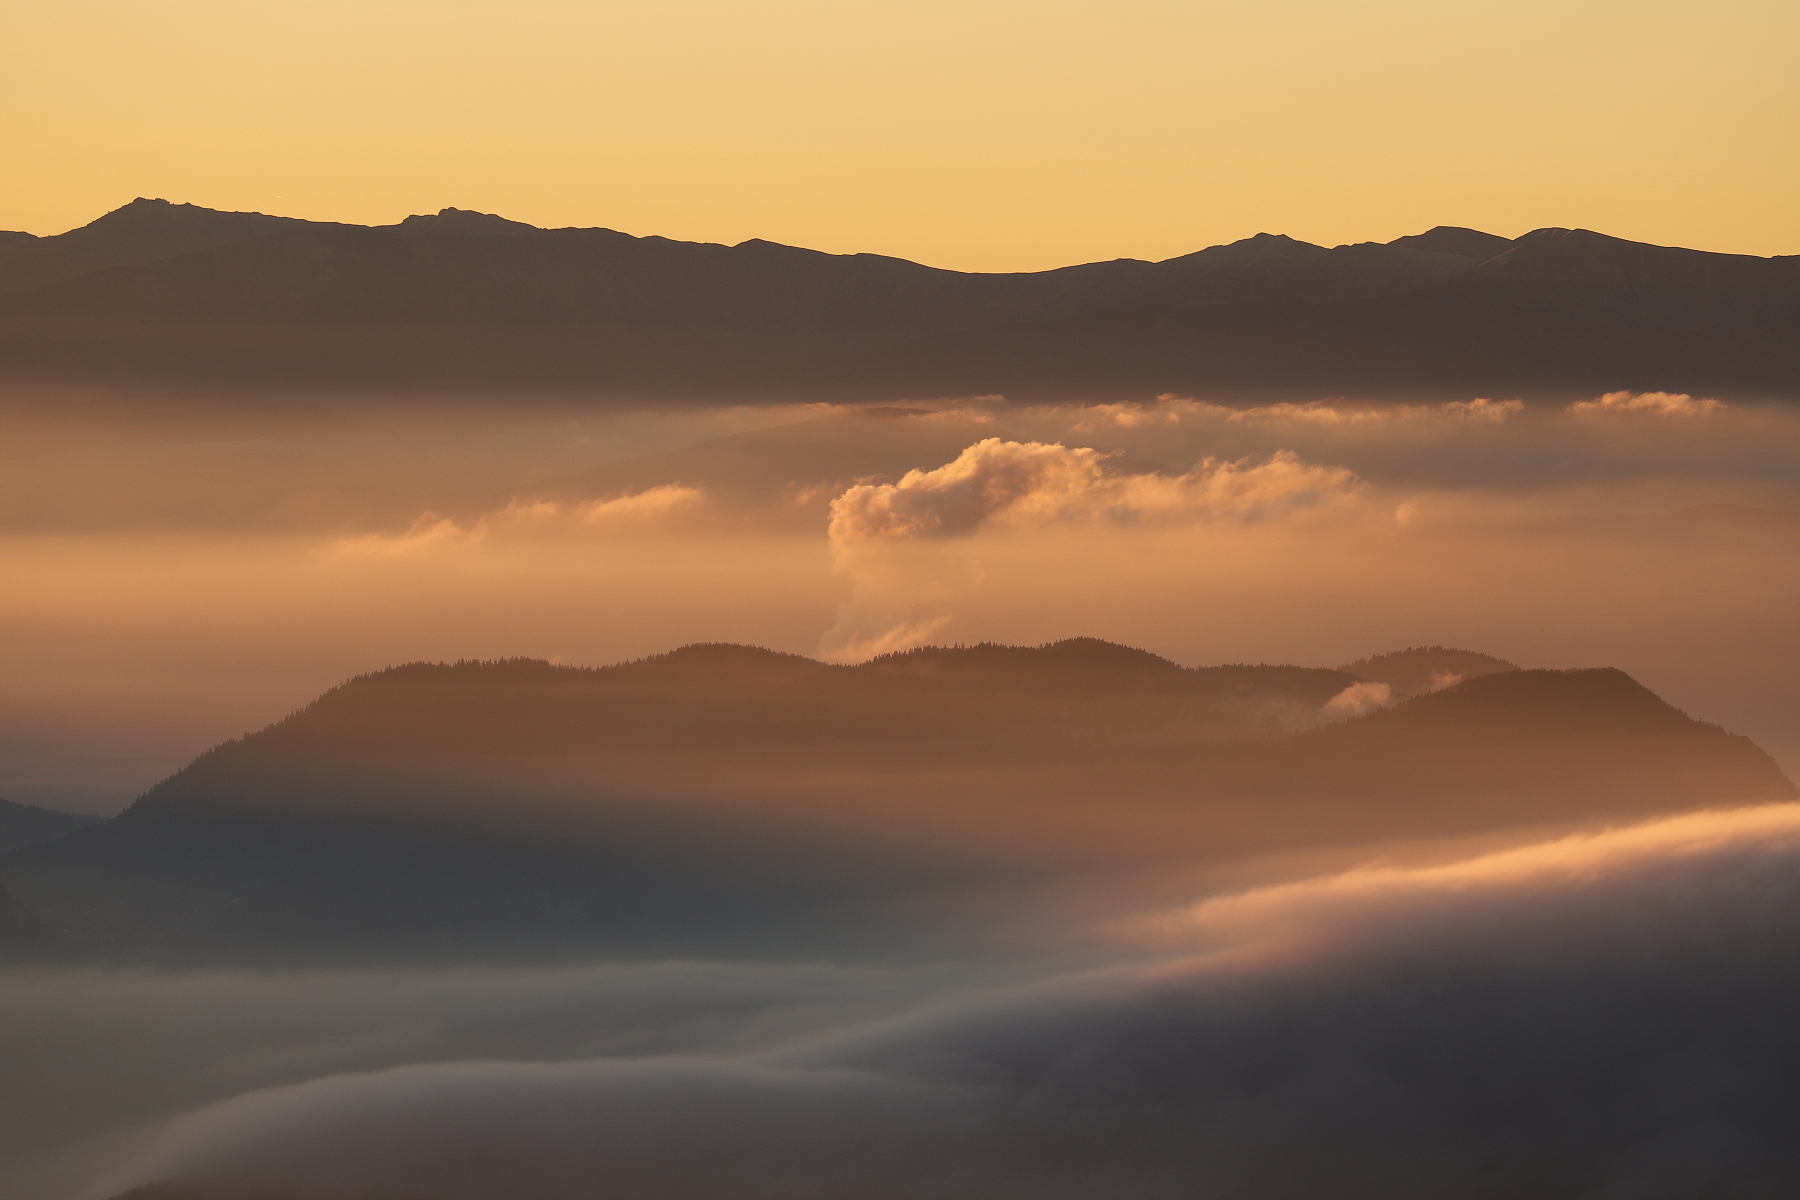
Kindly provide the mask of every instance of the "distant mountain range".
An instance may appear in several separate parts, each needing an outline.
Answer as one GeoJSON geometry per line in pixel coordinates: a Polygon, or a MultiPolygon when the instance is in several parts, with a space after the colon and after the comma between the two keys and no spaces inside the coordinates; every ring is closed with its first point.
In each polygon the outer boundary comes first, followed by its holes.
{"type": "Polygon", "coordinates": [[[1617,670],[1521,671],[1490,657],[1432,647],[1368,661],[1421,693],[1384,709],[1368,683],[1345,671],[1278,666],[1184,668],[1140,650],[1081,638],[1040,647],[933,647],[842,667],[745,646],[703,645],[620,666],[583,670],[527,660],[399,667],[349,681],[277,725],[210,750],[109,822],[0,857],[0,883],[65,942],[108,957],[157,961],[295,961],[569,954],[871,955],[965,949],[1078,894],[1141,902],[1171,877],[1188,897],[1194,870],[1269,856],[1792,798],[1796,789],[1756,745],[1681,714],[1617,670]]]}
{"type": "Polygon", "coordinates": [[[376,228],[213,210],[141,198],[80,228],[51,238],[0,232],[0,380],[72,385],[574,396],[591,400],[692,402],[804,397],[852,402],[998,393],[1014,399],[1183,395],[1471,393],[1564,396],[1623,389],[1752,396],[1800,397],[1800,256],[1760,258],[1645,245],[1582,230],[1540,229],[1515,240],[1448,226],[1385,243],[1323,247],[1268,233],[1158,263],[1124,259],[1014,275],[953,272],[874,254],[834,255],[757,240],[726,246],[577,228],[547,230],[457,208],[376,228]]]}

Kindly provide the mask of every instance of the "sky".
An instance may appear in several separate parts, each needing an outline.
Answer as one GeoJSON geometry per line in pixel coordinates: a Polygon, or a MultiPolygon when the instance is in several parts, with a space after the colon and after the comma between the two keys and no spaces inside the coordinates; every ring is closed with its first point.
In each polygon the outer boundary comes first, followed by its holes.
{"type": "Polygon", "coordinates": [[[731,244],[754,236],[836,252],[880,252],[962,270],[1029,270],[1114,257],[1164,258],[1268,230],[1326,244],[1392,238],[1446,223],[1512,236],[1543,226],[1587,227],[1630,239],[1757,255],[1796,253],[1791,216],[1799,205],[1800,9],[1779,0],[1446,4],[1407,0],[1198,3],[1155,0],[676,1],[633,5],[546,0],[242,5],[215,0],[80,0],[18,8],[7,17],[8,69],[0,78],[0,159],[9,165],[0,228],[57,234],[143,194],[211,207],[372,224],[456,205],[546,226],[581,225],[731,244]]]}

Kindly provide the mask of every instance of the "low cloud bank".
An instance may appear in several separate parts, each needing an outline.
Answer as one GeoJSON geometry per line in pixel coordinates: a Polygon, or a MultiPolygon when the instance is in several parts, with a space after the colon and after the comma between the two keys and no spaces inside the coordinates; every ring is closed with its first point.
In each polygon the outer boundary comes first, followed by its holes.
{"type": "Polygon", "coordinates": [[[1618,414],[1625,413],[1672,417],[1696,417],[1717,413],[1725,407],[1720,400],[1705,398],[1697,399],[1688,394],[1656,393],[1634,393],[1622,391],[1607,393],[1595,400],[1574,402],[1568,406],[1568,411],[1578,415],[1618,414]]]}
{"type": "MultiPolygon", "coordinates": [[[[1525,410],[1522,400],[1496,401],[1484,398],[1427,405],[1339,406],[1325,401],[1287,402],[1259,406],[1233,407],[1165,394],[1155,405],[1125,402],[1075,407],[1071,410],[1079,415],[1075,429],[1092,432],[1110,425],[1124,429],[1202,423],[1218,423],[1241,426],[1300,426],[1358,428],[1472,422],[1498,425],[1525,410]]],[[[1057,412],[1058,408],[1044,408],[1038,412],[1057,412]]]]}
{"type": "Polygon", "coordinates": [[[1329,462],[1353,471],[1375,489],[1408,488],[1519,499],[1534,496],[1563,511],[1580,510],[1595,499],[1579,490],[1599,484],[1645,488],[1630,503],[1646,510],[1699,502],[1701,491],[1729,488],[1740,502],[1788,506],[1769,489],[1791,485],[1793,456],[1800,443],[1800,420],[1788,405],[1738,405],[1682,394],[1615,391],[1560,407],[1528,407],[1518,401],[1481,398],[1426,404],[1358,405],[1328,400],[1235,407],[1168,395],[1153,402],[1047,406],[1005,410],[1004,421],[1020,437],[1066,441],[1170,465],[1206,454],[1229,460],[1286,448],[1308,462],[1329,462]]]}
{"type": "Polygon", "coordinates": [[[182,1120],[153,1152],[106,1186],[176,1179],[207,1195],[262,1189],[299,1200],[415,1195],[571,1200],[605,1190],[649,1200],[705,1196],[1054,1198],[1299,1197],[1753,1197],[1795,1194],[1800,1171],[1791,1136],[1800,1101],[1800,805],[1688,816],[1426,870],[1370,870],[1218,900],[1164,920],[1158,931],[1215,947],[1195,958],[1065,978],[945,1006],[758,1055],[542,1064],[452,1063],[341,1077],[244,1097],[182,1120]]]}
{"type": "Polygon", "coordinates": [[[328,971],[165,971],[18,967],[0,970],[0,1061],[6,1064],[6,1087],[0,1089],[0,1195],[12,1200],[68,1200],[93,1179],[99,1164],[118,1163],[173,1117],[253,1090],[301,1083],[321,1076],[451,1060],[563,1061],[599,1057],[750,1054],[825,1030],[910,1010],[947,993],[1045,974],[1029,964],[881,966],[790,965],[680,961],[665,963],[328,971]]]}

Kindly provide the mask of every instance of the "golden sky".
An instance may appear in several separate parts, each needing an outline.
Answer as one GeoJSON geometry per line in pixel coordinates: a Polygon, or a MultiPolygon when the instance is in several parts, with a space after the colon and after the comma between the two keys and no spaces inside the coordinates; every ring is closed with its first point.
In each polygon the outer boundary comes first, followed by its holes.
{"type": "Polygon", "coordinates": [[[1628,238],[1761,255],[1800,252],[1791,216],[1800,206],[1800,7],[1789,0],[1571,0],[1491,3],[1109,0],[678,0],[634,5],[542,0],[315,0],[307,5],[196,0],[77,0],[12,8],[0,92],[0,228],[59,233],[139,195],[320,219],[379,224],[453,204],[545,225],[591,225],[725,243],[756,236],[833,251],[876,251],[961,269],[1018,270],[1122,256],[1162,258],[1266,230],[1333,245],[1460,223],[1511,236],[1542,225],[1585,226],[1628,238]]]}

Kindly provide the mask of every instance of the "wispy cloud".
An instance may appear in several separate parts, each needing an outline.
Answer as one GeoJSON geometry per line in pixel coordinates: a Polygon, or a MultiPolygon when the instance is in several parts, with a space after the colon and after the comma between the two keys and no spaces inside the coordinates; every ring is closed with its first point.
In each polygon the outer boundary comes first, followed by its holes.
{"type": "Polygon", "coordinates": [[[704,490],[680,484],[666,484],[614,497],[585,500],[513,499],[503,507],[465,524],[430,511],[421,515],[405,533],[397,535],[367,534],[338,540],[333,547],[340,552],[395,557],[476,544],[491,538],[520,538],[592,535],[623,535],[667,532],[677,523],[700,512],[707,500],[704,490]]]}
{"type": "Polygon", "coordinates": [[[1620,391],[1607,393],[1595,400],[1573,402],[1568,407],[1568,412],[1581,416],[1628,414],[1689,418],[1704,416],[1720,412],[1726,407],[1720,400],[1705,398],[1697,399],[1687,394],[1655,393],[1635,393],[1620,391]]]}

